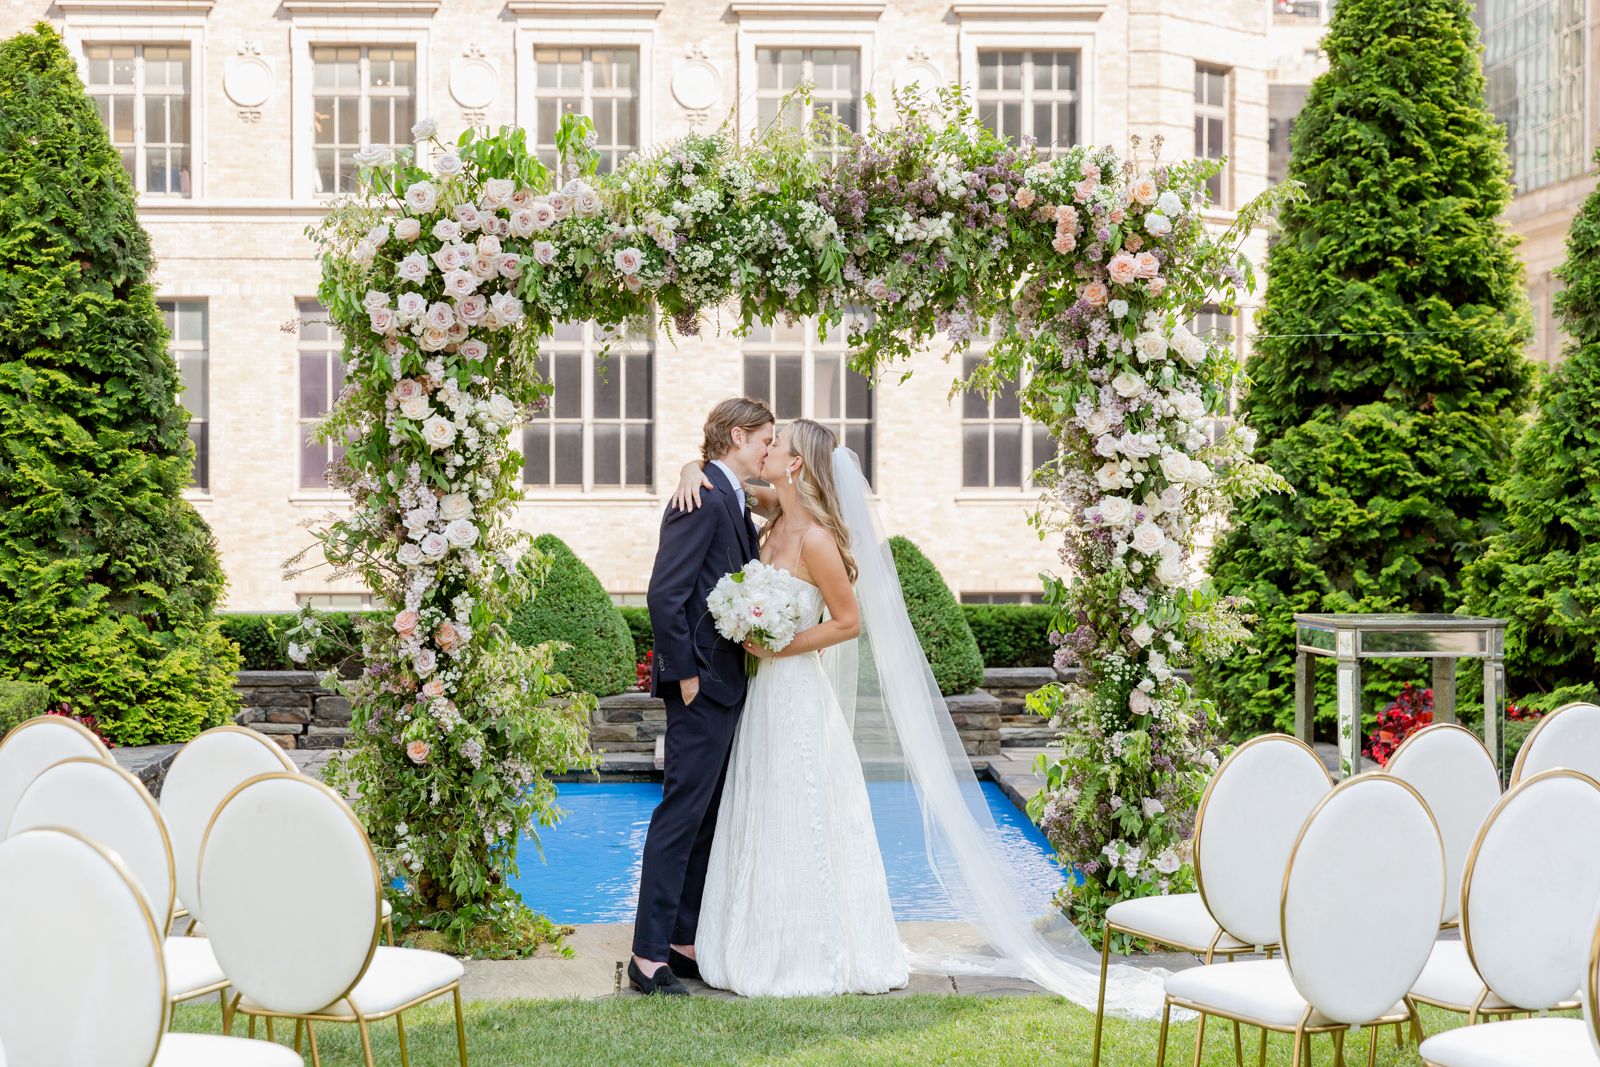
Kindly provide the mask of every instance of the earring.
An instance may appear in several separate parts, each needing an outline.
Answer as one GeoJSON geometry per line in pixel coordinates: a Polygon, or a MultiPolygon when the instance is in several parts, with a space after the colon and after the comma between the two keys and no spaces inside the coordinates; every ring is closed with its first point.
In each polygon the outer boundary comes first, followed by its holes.
{"type": "Polygon", "coordinates": [[[789,485],[794,485],[793,471],[791,470],[786,470],[786,479],[789,485]]]}

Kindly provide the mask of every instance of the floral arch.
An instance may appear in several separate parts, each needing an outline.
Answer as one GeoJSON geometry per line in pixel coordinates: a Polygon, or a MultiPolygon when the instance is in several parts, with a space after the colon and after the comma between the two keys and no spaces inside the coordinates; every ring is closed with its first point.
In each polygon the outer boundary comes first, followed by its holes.
{"type": "MultiPolygon", "coordinates": [[[[508,883],[518,830],[554,821],[552,771],[588,764],[585,698],[564,696],[544,651],[517,647],[496,622],[538,587],[541,562],[505,521],[521,490],[511,430],[549,397],[535,372],[536,341],[562,319],[612,323],[654,315],[670,333],[696,334],[703,313],[736,306],[740,324],[811,314],[836,325],[849,305],[873,311],[850,338],[856,369],[875,376],[941,335],[960,350],[987,324],[995,340],[966,389],[1020,381],[1023,408],[1061,443],[1035,523],[1056,532],[1068,578],[1046,579],[1057,617],[1058,665],[1082,667],[1077,684],[1037,692],[1031,703],[1062,727],[1066,749],[1033,809],[1062,856],[1088,876],[1071,907],[1088,924],[1112,900],[1186,886],[1185,840],[1217,719],[1173,672],[1196,657],[1225,655],[1245,633],[1235,603],[1192,576],[1197,533],[1246,496],[1280,484],[1250,457],[1251,433],[1237,423],[1215,438],[1206,431],[1241,373],[1232,349],[1184,327],[1203,303],[1231,309],[1251,270],[1237,246],[1271,205],[1259,199],[1221,236],[1202,225],[1206,181],[1217,161],[1127,163],[1110,149],[1079,147],[1053,159],[998,139],[974,121],[953,89],[930,101],[897,100],[895,123],[866,131],[773,129],[744,144],[729,130],[683,138],[598,177],[587,119],[569,118],[558,133],[559,175],[531,154],[520,128],[441,143],[430,121],[413,132],[435,154],[424,163],[409,149],[361,152],[359,189],[313,233],[323,252],[322,302],[346,336],[347,384],[318,432],[346,449],[334,476],[353,496],[351,512],[318,532],[326,559],[363,580],[393,612],[364,632],[365,675],[343,685],[355,708],[355,737],[340,773],[372,835],[409,887],[400,904],[404,917],[461,938],[487,922],[505,935],[527,920],[508,883]]],[[[296,638],[315,639],[319,624],[306,616],[296,638]]]]}

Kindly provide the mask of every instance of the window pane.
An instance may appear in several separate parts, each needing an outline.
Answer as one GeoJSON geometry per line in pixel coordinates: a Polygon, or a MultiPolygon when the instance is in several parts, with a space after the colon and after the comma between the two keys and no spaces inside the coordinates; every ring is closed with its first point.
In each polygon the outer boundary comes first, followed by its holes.
{"type": "Polygon", "coordinates": [[[1046,428],[1035,424],[1032,428],[1032,447],[1031,466],[1036,469],[1049,463],[1055,458],[1056,452],[1055,442],[1046,428]]]}
{"type": "Polygon", "coordinates": [[[963,428],[963,485],[967,487],[989,487],[989,445],[988,424],[980,425],[968,425],[963,428]]]}
{"type": "Polygon", "coordinates": [[[559,353],[554,356],[555,369],[553,407],[556,418],[576,418],[582,415],[581,374],[582,356],[576,353],[559,353]]]}
{"type": "Polygon", "coordinates": [[[627,357],[625,415],[631,419],[648,419],[653,417],[651,392],[652,357],[646,354],[627,357]]]}
{"type": "Polygon", "coordinates": [[[550,431],[547,425],[539,425],[526,428],[524,432],[524,483],[532,485],[547,485],[552,484],[550,472],[550,431]]]}
{"type": "Polygon", "coordinates": [[[785,355],[776,357],[776,378],[774,394],[774,414],[781,419],[792,419],[802,417],[802,357],[785,355]]]}
{"type": "Polygon", "coordinates": [[[594,396],[593,405],[593,415],[597,418],[616,418],[621,416],[621,401],[623,366],[621,359],[613,352],[608,361],[608,365],[602,373],[601,367],[596,367],[593,383],[594,396]]]}
{"type": "Polygon", "coordinates": [[[872,395],[868,379],[857,372],[850,371],[846,372],[846,416],[852,419],[870,418],[872,414],[872,395]]]}
{"type": "Polygon", "coordinates": [[[326,355],[319,353],[302,353],[300,360],[300,390],[299,413],[302,418],[320,417],[328,408],[326,355]]]}
{"type": "Polygon", "coordinates": [[[841,357],[820,355],[814,361],[814,382],[815,394],[814,417],[820,420],[834,419],[840,416],[842,406],[841,357]]]}
{"type": "Polygon", "coordinates": [[[1020,487],[1022,483],[1022,426],[1016,423],[996,423],[993,427],[994,453],[994,484],[998,487],[1020,487]]]}
{"type": "Polygon", "coordinates": [[[994,417],[998,419],[1017,419],[1021,417],[1019,400],[1014,383],[1007,382],[1000,391],[994,395],[994,417]]]}
{"type": "Polygon", "coordinates": [[[301,487],[318,487],[326,484],[328,459],[326,446],[314,441],[311,435],[311,425],[302,423],[304,435],[301,442],[299,472],[301,487]]]}
{"type": "Polygon", "coordinates": [[[555,469],[555,484],[581,486],[583,459],[583,428],[581,424],[566,424],[556,423],[554,427],[555,469]]]}
{"type": "Polygon", "coordinates": [[[772,396],[768,356],[763,355],[745,357],[744,393],[749,396],[767,400],[770,405],[772,396]]]}
{"type": "Polygon", "coordinates": [[[999,89],[999,79],[1000,54],[992,52],[984,52],[979,55],[979,68],[978,87],[980,91],[999,89]]]}
{"type": "Polygon", "coordinates": [[[861,461],[863,473],[870,485],[874,475],[874,468],[873,435],[871,425],[858,425],[847,427],[845,441],[847,446],[856,452],[861,461]]]}
{"type": "Polygon", "coordinates": [[[192,483],[194,487],[203,490],[209,488],[209,424],[192,421],[189,425],[189,438],[196,448],[192,483]]]}
{"type": "Polygon", "coordinates": [[[621,484],[621,426],[614,425],[596,425],[593,430],[593,481],[595,485],[615,486],[621,484]]]}
{"type": "Polygon", "coordinates": [[[652,482],[652,429],[650,425],[635,425],[626,427],[626,484],[633,486],[650,486],[652,482]]]}

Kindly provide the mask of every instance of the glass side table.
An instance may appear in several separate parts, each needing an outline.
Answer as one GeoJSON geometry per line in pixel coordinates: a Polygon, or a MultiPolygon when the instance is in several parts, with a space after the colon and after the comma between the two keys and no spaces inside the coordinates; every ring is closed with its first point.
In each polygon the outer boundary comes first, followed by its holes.
{"type": "Polygon", "coordinates": [[[1362,741],[1361,714],[1361,661],[1376,659],[1418,658],[1431,660],[1435,722],[1456,722],[1455,684],[1457,659],[1483,660],[1484,694],[1484,742],[1498,767],[1503,767],[1503,747],[1505,695],[1504,644],[1505,620],[1446,614],[1296,614],[1295,735],[1310,744],[1315,710],[1314,656],[1335,659],[1340,778],[1348,778],[1360,768],[1362,741]]]}

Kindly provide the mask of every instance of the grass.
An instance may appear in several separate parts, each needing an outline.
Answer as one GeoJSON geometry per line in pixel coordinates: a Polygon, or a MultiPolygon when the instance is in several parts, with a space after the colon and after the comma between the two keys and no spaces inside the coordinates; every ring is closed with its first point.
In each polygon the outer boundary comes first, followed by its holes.
{"type": "MultiPolygon", "coordinates": [[[[631,997],[597,1001],[484,1002],[467,1006],[468,1049],[472,1067],[523,1067],[528,1064],[632,1067],[653,1064],[896,1065],[909,1063],[1071,1067],[1090,1064],[1093,1014],[1057,999],[921,995],[899,997],[737,1002],[702,999],[667,1001],[631,997]]],[[[457,1063],[453,1019],[448,1000],[406,1013],[408,1043],[414,1067],[452,1067],[457,1063]]],[[[1152,1067],[1156,1056],[1157,1024],[1107,1020],[1102,1067],[1152,1067]]],[[[322,1059],[326,1067],[351,1067],[362,1063],[354,1026],[323,1025],[317,1029],[322,1059]]],[[[1207,1031],[1204,1067],[1233,1067],[1230,1024],[1213,1020],[1207,1031]]],[[[189,1032],[219,1032],[217,1004],[180,1007],[174,1029],[189,1032]]],[[[1397,1048],[1391,1028],[1380,1034],[1378,1062],[1383,1067],[1419,1067],[1415,1047],[1397,1048]]],[[[1196,1024],[1174,1025],[1167,1061],[1173,1067],[1189,1067],[1196,1024]]],[[[400,1063],[393,1022],[375,1025],[375,1062],[386,1066],[400,1063]]],[[[1289,1064],[1288,1038],[1274,1034],[1268,1044],[1268,1064],[1289,1064]]],[[[1429,1033],[1461,1024],[1462,1018],[1425,1010],[1423,1022],[1429,1033]]],[[[1352,1039],[1346,1057],[1352,1067],[1365,1063],[1367,1036],[1363,1033],[1352,1039]]],[[[1314,1063],[1333,1064],[1330,1040],[1316,1039],[1314,1063]]],[[[1246,1064],[1254,1065],[1259,1032],[1245,1031],[1246,1064]]],[[[293,1024],[278,1032],[284,1042],[293,1024]]]]}

